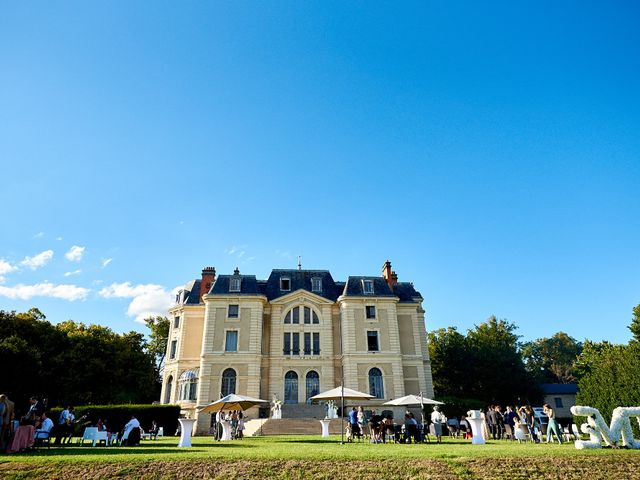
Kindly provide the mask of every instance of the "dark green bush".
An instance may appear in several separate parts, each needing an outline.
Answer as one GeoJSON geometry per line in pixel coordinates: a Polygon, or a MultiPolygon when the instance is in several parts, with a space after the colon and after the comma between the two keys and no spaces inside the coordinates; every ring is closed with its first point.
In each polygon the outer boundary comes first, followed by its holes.
{"type": "MultiPolygon", "coordinates": [[[[176,405],[144,405],[126,404],[124,405],[92,405],[75,407],[76,419],[85,418],[76,424],[76,435],[81,435],[85,426],[94,425],[99,418],[107,422],[109,431],[114,432],[120,431],[131,418],[134,414],[145,431],[150,429],[153,419],[157,422],[159,426],[163,427],[164,435],[174,435],[178,426],[178,420],[180,413],[180,407],[176,405]]],[[[62,408],[57,407],[50,410],[50,416],[56,425],[62,408]]]]}

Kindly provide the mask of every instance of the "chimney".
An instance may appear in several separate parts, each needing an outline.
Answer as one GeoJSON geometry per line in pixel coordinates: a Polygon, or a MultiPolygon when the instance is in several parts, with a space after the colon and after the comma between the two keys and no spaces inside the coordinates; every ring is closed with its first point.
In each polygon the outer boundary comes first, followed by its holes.
{"type": "Polygon", "coordinates": [[[383,265],[382,270],[382,275],[392,291],[393,291],[395,286],[398,282],[398,278],[396,273],[391,269],[391,264],[388,259],[383,265]]]}
{"type": "Polygon", "coordinates": [[[215,281],[216,275],[216,271],[214,267],[205,267],[202,271],[202,276],[201,281],[199,298],[202,302],[202,297],[209,292],[212,285],[215,281]]]}

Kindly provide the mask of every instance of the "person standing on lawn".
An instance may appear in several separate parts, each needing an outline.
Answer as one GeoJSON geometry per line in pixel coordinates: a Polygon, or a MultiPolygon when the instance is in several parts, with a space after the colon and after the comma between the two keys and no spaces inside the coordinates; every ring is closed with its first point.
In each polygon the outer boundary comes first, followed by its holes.
{"type": "Polygon", "coordinates": [[[559,428],[555,418],[555,413],[549,404],[544,404],[543,409],[544,413],[548,416],[547,439],[547,443],[553,441],[553,435],[554,433],[560,444],[564,443],[560,434],[559,428]]]}

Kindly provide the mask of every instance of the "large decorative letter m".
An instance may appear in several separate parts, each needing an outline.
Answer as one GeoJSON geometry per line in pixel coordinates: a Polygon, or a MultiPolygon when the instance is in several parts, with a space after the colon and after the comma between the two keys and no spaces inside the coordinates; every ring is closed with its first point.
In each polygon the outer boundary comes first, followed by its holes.
{"type": "Polygon", "coordinates": [[[587,424],[581,425],[581,430],[585,433],[590,434],[590,441],[576,440],[575,445],[576,449],[593,448],[601,448],[602,444],[602,439],[609,447],[617,447],[621,438],[623,447],[635,449],[640,449],[640,442],[634,439],[630,421],[631,416],[636,418],[640,426],[640,407],[618,407],[613,410],[610,427],[608,427],[598,409],[586,406],[573,406],[570,411],[577,416],[587,416],[587,424]]]}

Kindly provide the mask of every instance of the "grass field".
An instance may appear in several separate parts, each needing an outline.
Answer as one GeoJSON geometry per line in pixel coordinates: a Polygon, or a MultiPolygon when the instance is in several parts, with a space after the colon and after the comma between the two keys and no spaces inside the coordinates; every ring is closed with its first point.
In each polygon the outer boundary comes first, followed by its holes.
{"type": "Polygon", "coordinates": [[[40,450],[29,453],[0,456],[0,479],[142,478],[146,479],[175,478],[253,479],[260,478],[295,479],[317,478],[334,480],[345,479],[515,479],[640,479],[640,451],[605,449],[579,452],[572,445],[520,444],[508,441],[499,441],[480,446],[471,445],[468,441],[446,441],[442,444],[425,444],[419,445],[358,443],[341,445],[338,437],[323,439],[317,436],[249,437],[241,441],[219,443],[205,437],[195,437],[191,449],[177,449],[177,438],[167,438],[156,441],[144,441],[140,447],[86,447],[72,446],[40,450]]]}

